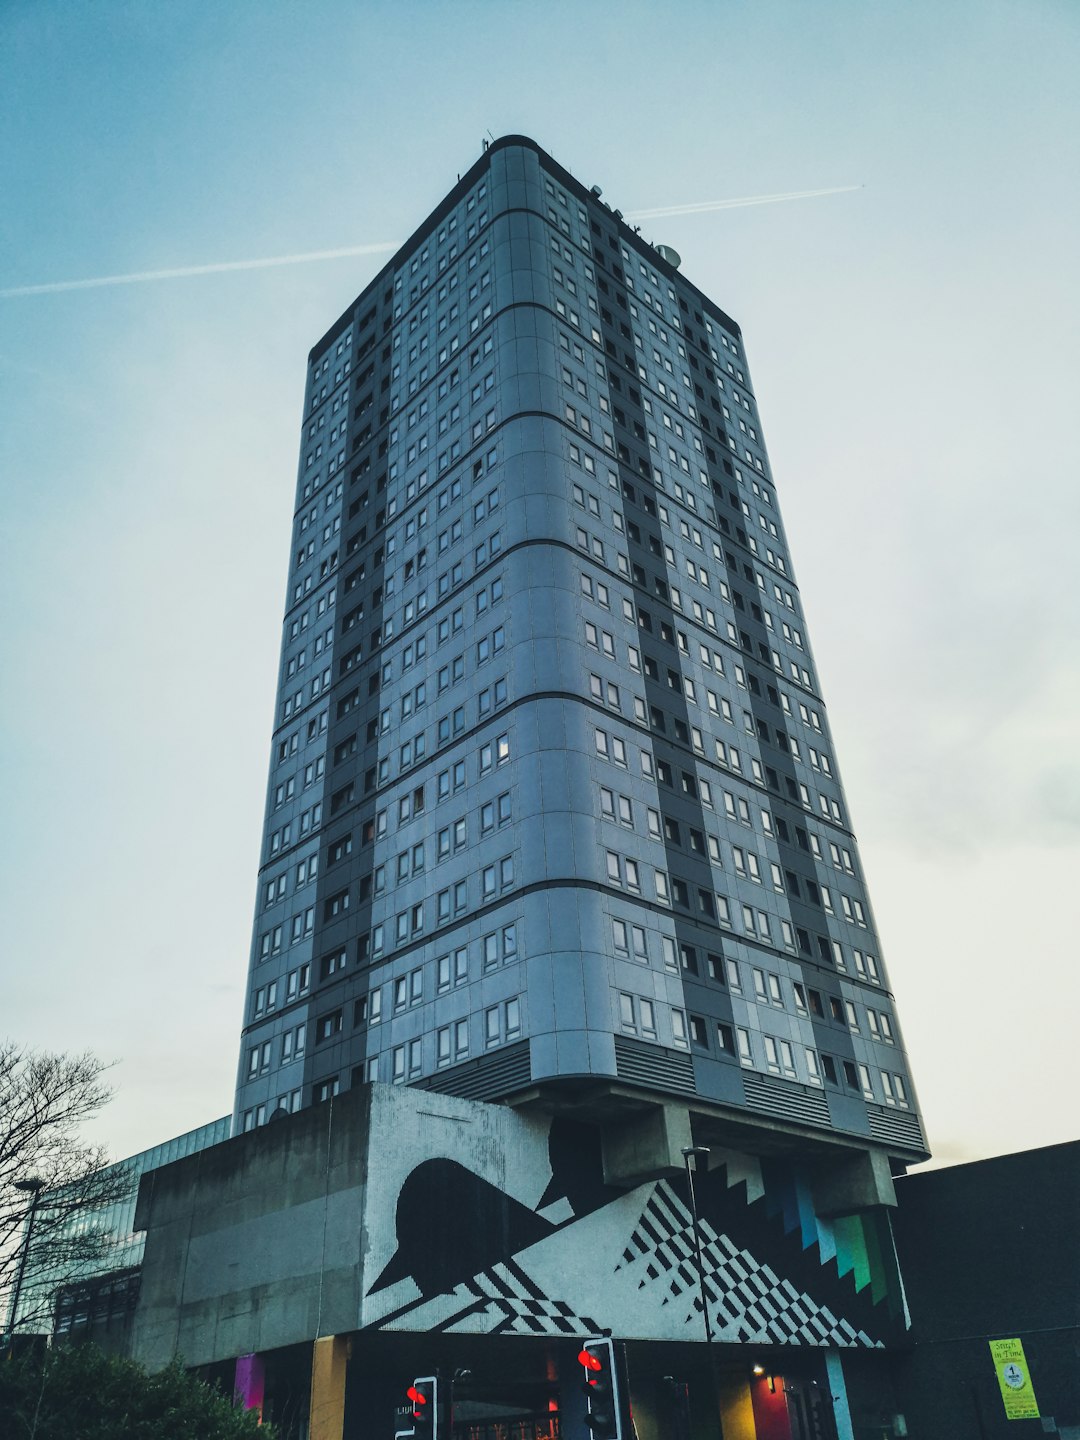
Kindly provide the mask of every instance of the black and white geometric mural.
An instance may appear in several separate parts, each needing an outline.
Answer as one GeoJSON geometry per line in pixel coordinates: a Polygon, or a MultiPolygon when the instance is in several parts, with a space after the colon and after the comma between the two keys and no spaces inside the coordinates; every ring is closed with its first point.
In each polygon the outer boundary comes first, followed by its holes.
{"type": "MultiPolygon", "coordinates": [[[[483,1134],[469,1133],[455,1148],[455,1157],[430,1155],[411,1164],[399,1133],[385,1174],[379,1174],[380,1212],[393,1221],[393,1233],[372,1234],[375,1208],[369,1195],[362,1325],[376,1329],[571,1336],[611,1330],[624,1338],[679,1339],[701,1335],[701,1300],[686,1182],[681,1175],[622,1190],[604,1184],[599,1130],[565,1117],[539,1121],[496,1107],[484,1107],[483,1134]]],[[[793,1164],[713,1150],[712,1167],[696,1184],[709,1312],[718,1338],[725,1342],[874,1348],[896,1342],[905,1333],[905,1311],[887,1217],[880,1211],[825,1221],[814,1213],[809,1185],[793,1164]]]]}

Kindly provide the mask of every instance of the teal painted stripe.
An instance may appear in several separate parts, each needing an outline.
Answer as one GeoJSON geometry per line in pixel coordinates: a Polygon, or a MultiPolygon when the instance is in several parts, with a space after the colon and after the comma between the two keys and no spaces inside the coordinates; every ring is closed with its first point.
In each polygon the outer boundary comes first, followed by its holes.
{"type": "Polygon", "coordinates": [[[834,1227],[831,1221],[817,1216],[816,1221],[818,1232],[818,1246],[821,1263],[824,1265],[837,1256],[837,1241],[834,1227]]]}
{"type": "Polygon", "coordinates": [[[803,1249],[807,1249],[819,1242],[819,1226],[814,1210],[812,1195],[809,1187],[802,1175],[797,1172],[794,1179],[794,1190],[801,1229],[803,1249]]]}
{"type": "Polygon", "coordinates": [[[875,1304],[886,1298],[888,1291],[888,1279],[883,1257],[877,1217],[871,1213],[862,1217],[864,1234],[871,1277],[871,1297],[875,1304]]]}
{"type": "Polygon", "coordinates": [[[773,1162],[767,1168],[763,1164],[763,1173],[766,1184],[766,1205],[770,1215],[781,1215],[785,1233],[789,1234],[800,1226],[799,1207],[794,1176],[790,1167],[780,1162],[773,1162]]]}

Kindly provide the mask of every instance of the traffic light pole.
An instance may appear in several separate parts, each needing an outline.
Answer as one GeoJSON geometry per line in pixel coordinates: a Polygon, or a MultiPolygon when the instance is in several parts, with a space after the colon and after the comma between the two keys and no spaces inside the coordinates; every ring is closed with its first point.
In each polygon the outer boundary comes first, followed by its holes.
{"type": "Polygon", "coordinates": [[[694,1245],[706,1342],[712,1379],[716,1412],[717,1433],[719,1440],[723,1440],[723,1426],[721,1417],[722,1393],[718,1358],[714,1343],[712,1327],[708,1303],[701,1244],[700,1225],[697,1207],[694,1180],[694,1172],[700,1160],[708,1157],[710,1151],[704,1147],[687,1147],[682,1150],[686,1171],[693,1227],[694,1245]],[[691,1157],[695,1163],[691,1168],[691,1157]]]}

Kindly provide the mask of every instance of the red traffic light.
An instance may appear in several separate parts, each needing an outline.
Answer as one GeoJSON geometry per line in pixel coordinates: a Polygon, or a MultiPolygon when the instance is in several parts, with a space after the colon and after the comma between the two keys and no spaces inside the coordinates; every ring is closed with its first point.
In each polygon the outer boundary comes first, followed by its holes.
{"type": "Polygon", "coordinates": [[[413,1429],[412,1434],[427,1437],[427,1440],[436,1440],[444,1426],[438,1392],[438,1379],[433,1376],[416,1377],[408,1388],[406,1394],[411,1404],[413,1429]]]}
{"type": "Polygon", "coordinates": [[[578,1359],[585,1369],[596,1372],[603,1368],[602,1362],[598,1355],[591,1351],[583,1348],[579,1353],[578,1359]]]}

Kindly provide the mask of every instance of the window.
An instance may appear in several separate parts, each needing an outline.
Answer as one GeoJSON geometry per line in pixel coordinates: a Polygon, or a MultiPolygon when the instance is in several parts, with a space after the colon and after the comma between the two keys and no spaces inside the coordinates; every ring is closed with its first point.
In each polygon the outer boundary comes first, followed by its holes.
{"type": "Polygon", "coordinates": [[[488,899],[492,897],[499,891],[512,886],[514,879],[514,864],[512,856],[506,856],[495,864],[484,867],[481,872],[481,890],[483,899],[488,899]]]}
{"type": "Polygon", "coordinates": [[[436,959],[436,986],[440,992],[468,981],[468,947],[460,947],[451,953],[445,954],[436,959]]]}
{"type": "Polygon", "coordinates": [[[436,1030],[436,1063],[438,1067],[450,1064],[452,1059],[452,1027],[448,1025],[436,1030]]]}
{"type": "Polygon", "coordinates": [[[322,957],[320,964],[320,979],[325,980],[344,969],[347,962],[347,949],[341,948],[322,957]]]}
{"type": "Polygon", "coordinates": [[[281,1064],[287,1064],[289,1060],[300,1060],[307,1042],[307,1025],[295,1025],[281,1037],[281,1064]]]}
{"type": "Polygon", "coordinates": [[[485,1046],[491,1047],[518,1037],[521,1032],[520,1000],[516,997],[498,1005],[490,1007],[484,1012],[485,1046]]]}
{"type": "Polygon", "coordinates": [[[320,1017],[316,1023],[316,1043],[320,1044],[332,1038],[341,1032],[342,1026],[342,1010],[339,1008],[320,1017]]]}
{"type": "Polygon", "coordinates": [[[255,994],[254,1001],[254,1015],[259,1016],[275,1008],[277,1002],[278,982],[275,981],[258,989],[255,994]]]}
{"type": "Polygon", "coordinates": [[[480,773],[485,774],[497,765],[505,763],[510,759],[510,743],[508,734],[504,733],[493,741],[485,743],[480,749],[480,773]]]}
{"type": "Polygon", "coordinates": [[[256,1045],[249,1051],[247,1075],[249,1081],[268,1071],[271,1063],[271,1042],[267,1041],[260,1045],[256,1045]]]}

